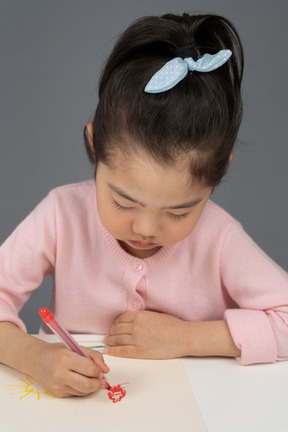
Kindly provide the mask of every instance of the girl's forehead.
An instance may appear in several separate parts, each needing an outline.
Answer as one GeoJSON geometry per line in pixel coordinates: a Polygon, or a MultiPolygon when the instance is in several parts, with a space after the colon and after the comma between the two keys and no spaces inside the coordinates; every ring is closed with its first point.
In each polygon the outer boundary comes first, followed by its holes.
{"type": "Polygon", "coordinates": [[[114,153],[112,163],[113,169],[124,172],[127,171],[137,170],[140,168],[145,168],[156,173],[160,175],[168,170],[176,176],[181,174],[181,176],[185,175],[188,179],[189,175],[188,158],[177,158],[169,163],[158,161],[144,151],[140,150],[136,152],[131,152],[124,154],[119,151],[114,153]]]}
{"type": "Polygon", "coordinates": [[[115,175],[117,175],[128,178],[137,177],[154,180],[157,184],[157,180],[163,182],[163,178],[169,178],[175,181],[180,181],[181,185],[187,184],[191,184],[191,175],[189,171],[188,164],[185,160],[176,160],[172,163],[168,164],[158,162],[144,152],[134,153],[128,155],[124,155],[118,151],[114,158],[111,167],[115,175]]]}
{"type": "Polygon", "coordinates": [[[97,175],[97,181],[105,182],[111,189],[120,190],[122,194],[127,195],[137,201],[142,202],[148,205],[155,206],[160,202],[164,206],[172,204],[175,205],[179,202],[185,202],[195,198],[201,197],[209,193],[207,187],[202,186],[197,182],[191,182],[191,176],[186,163],[180,162],[173,165],[163,166],[144,154],[135,154],[130,158],[120,155],[114,159],[112,165],[108,166],[100,163],[99,169],[97,175]]]}

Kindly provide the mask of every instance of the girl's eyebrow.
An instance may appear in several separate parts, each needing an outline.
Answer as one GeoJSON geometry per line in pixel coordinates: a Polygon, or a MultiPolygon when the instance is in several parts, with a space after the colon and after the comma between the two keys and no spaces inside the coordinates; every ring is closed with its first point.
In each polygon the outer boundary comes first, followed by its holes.
{"type": "MultiPolygon", "coordinates": [[[[145,208],[147,206],[146,205],[133,198],[123,191],[118,187],[110,183],[107,183],[108,187],[119,195],[128,200],[132,202],[140,205],[145,208]]],[[[204,199],[202,198],[198,198],[178,205],[167,207],[162,208],[162,210],[166,209],[185,209],[190,208],[197,205],[198,204],[204,199]]]]}
{"type": "Polygon", "coordinates": [[[145,207],[146,206],[142,203],[138,201],[131,197],[123,191],[118,187],[114,185],[110,184],[112,183],[107,183],[108,187],[111,189],[119,195],[128,200],[135,203],[139,204],[143,207],[145,207]]]}
{"type": "MultiPolygon", "coordinates": [[[[203,200],[202,198],[198,198],[193,200],[192,200],[188,202],[183,203],[179,205],[169,207],[169,209],[181,209],[190,208],[197,205],[198,204],[203,200]]],[[[168,209],[167,207],[166,209],[168,209]]]]}

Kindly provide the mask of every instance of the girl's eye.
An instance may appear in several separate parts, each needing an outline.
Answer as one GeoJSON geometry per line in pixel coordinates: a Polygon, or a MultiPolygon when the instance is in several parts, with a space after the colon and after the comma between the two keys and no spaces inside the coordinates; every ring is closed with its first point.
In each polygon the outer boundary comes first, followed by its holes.
{"type": "Polygon", "coordinates": [[[119,210],[123,212],[127,211],[131,209],[130,207],[126,207],[121,205],[117,202],[114,199],[113,202],[114,207],[115,207],[119,210]]]}
{"type": "Polygon", "coordinates": [[[190,212],[188,212],[183,214],[177,215],[172,213],[168,213],[169,216],[173,219],[177,221],[183,220],[184,219],[190,215],[190,212]]]}

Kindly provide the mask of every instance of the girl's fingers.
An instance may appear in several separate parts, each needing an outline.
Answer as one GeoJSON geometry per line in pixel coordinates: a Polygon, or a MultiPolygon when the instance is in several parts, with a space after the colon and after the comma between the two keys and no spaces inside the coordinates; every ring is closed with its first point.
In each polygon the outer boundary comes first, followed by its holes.
{"type": "Polygon", "coordinates": [[[135,319],[136,315],[137,317],[138,312],[133,311],[129,311],[122,314],[114,321],[114,326],[115,324],[126,323],[132,323],[135,319]]]}
{"type": "MultiPolygon", "coordinates": [[[[96,351],[83,347],[81,347],[89,356],[93,362],[96,366],[96,367],[100,369],[100,372],[107,374],[110,370],[106,363],[105,362],[103,356],[100,352],[96,351]]],[[[92,375],[87,375],[90,376],[94,376],[92,375]]]]}
{"type": "Polygon", "coordinates": [[[67,387],[71,387],[70,388],[71,395],[78,395],[82,396],[90,394],[95,392],[103,388],[103,384],[102,375],[97,378],[93,378],[80,375],[81,374],[74,373],[72,372],[70,376],[67,380],[67,387]]]}
{"type": "MultiPolygon", "coordinates": [[[[109,346],[131,346],[135,345],[135,341],[133,336],[131,335],[122,334],[118,335],[113,335],[111,336],[109,335],[105,337],[105,344],[109,346]]],[[[106,346],[103,351],[105,353],[107,353],[106,346]]]]}
{"type": "Polygon", "coordinates": [[[108,355],[117,357],[134,358],[144,358],[139,353],[136,347],[131,345],[124,345],[122,346],[108,346],[104,348],[104,352],[108,355]]]}
{"type": "Polygon", "coordinates": [[[121,335],[125,335],[123,334],[130,335],[132,331],[131,323],[117,323],[119,324],[114,324],[110,329],[108,334],[110,335],[108,336],[121,335]]]}

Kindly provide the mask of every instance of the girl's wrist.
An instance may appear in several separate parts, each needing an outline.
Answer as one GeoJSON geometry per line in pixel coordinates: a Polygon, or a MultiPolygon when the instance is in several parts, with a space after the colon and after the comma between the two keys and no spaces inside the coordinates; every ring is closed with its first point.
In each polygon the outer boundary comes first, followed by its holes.
{"type": "Polygon", "coordinates": [[[183,333],[184,334],[182,352],[182,356],[214,356],[237,357],[241,355],[241,352],[235,344],[232,337],[227,323],[223,320],[217,321],[184,322],[185,329],[183,333]]]}
{"type": "Polygon", "coordinates": [[[9,322],[2,322],[0,325],[0,337],[1,345],[5,347],[2,351],[0,348],[0,362],[17,370],[22,373],[24,373],[32,376],[35,369],[35,364],[37,361],[38,349],[44,342],[22,331],[15,325],[9,322]]]}

